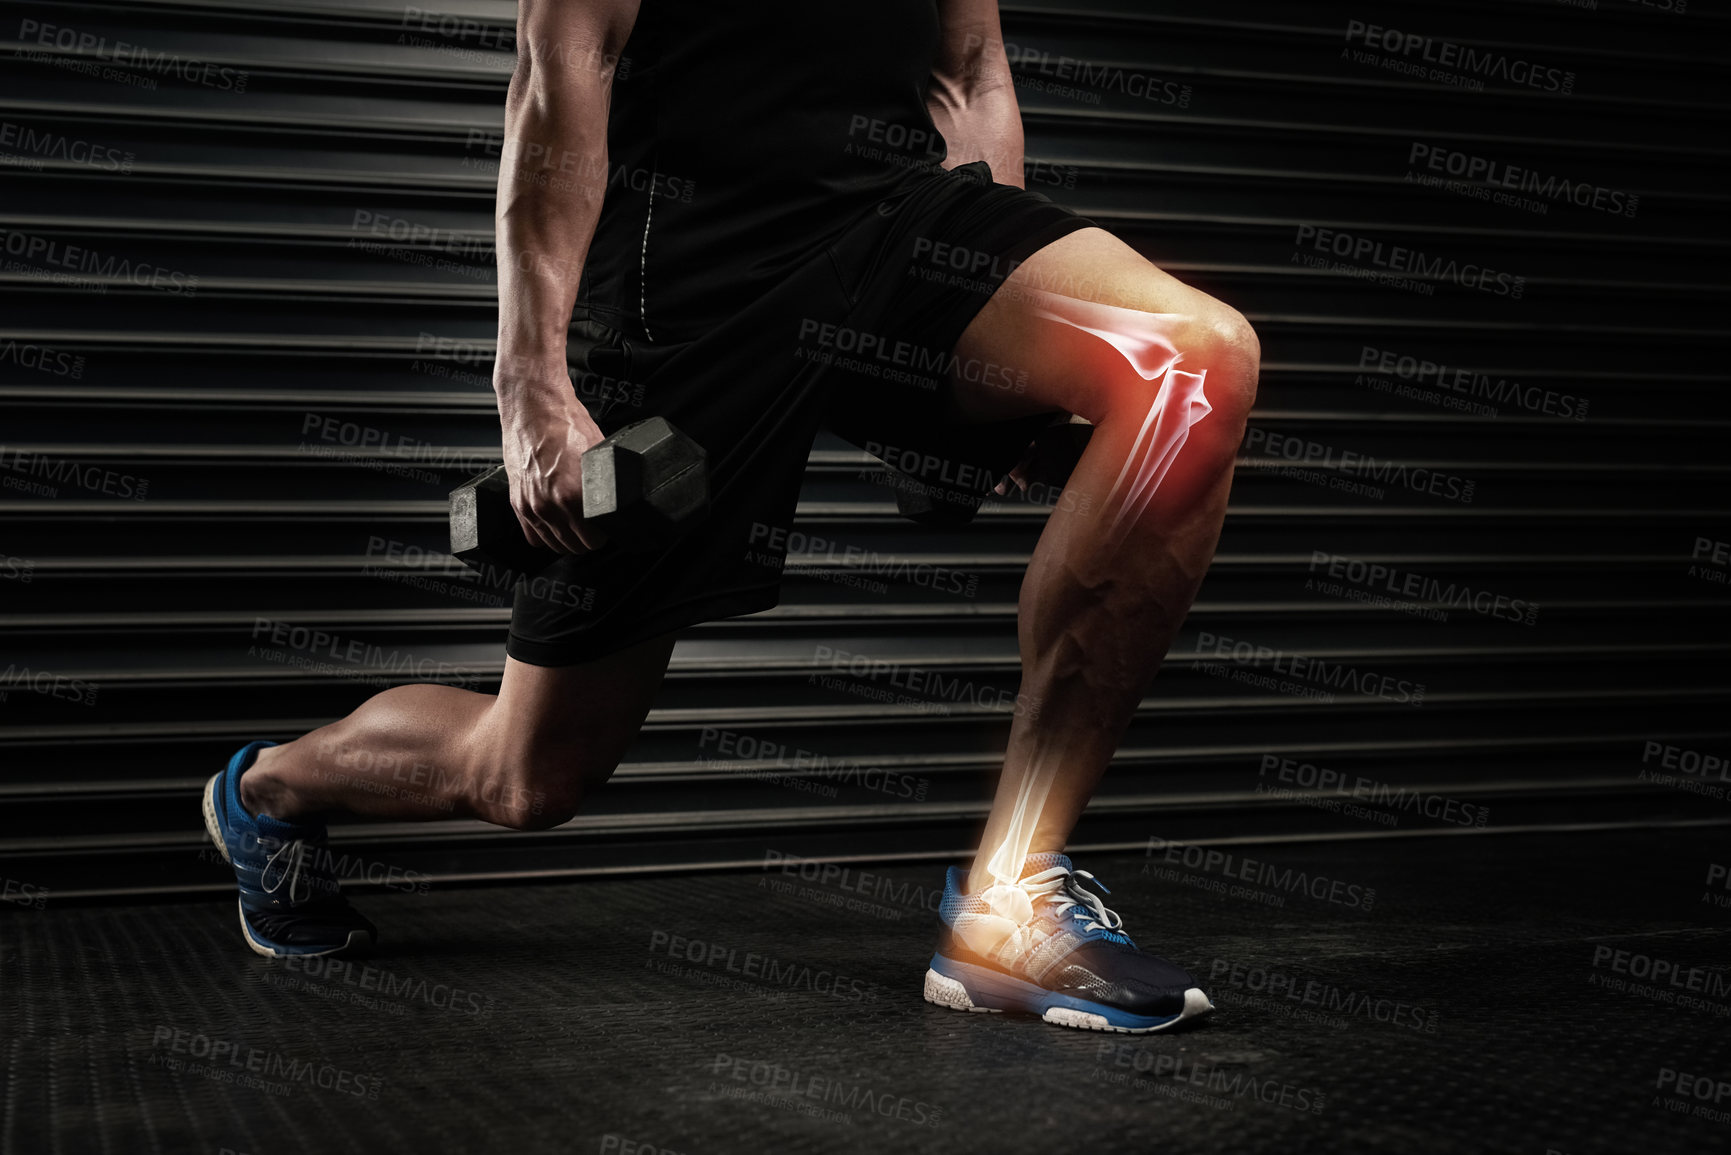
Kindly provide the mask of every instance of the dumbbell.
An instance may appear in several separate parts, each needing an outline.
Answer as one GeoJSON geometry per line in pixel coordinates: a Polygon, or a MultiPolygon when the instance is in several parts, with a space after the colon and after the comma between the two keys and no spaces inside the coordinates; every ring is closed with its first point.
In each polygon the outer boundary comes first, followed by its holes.
{"type": "MultiPolygon", "coordinates": [[[[626,425],[581,455],[583,517],[587,524],[607,534],[609,548],[636,549],[661,547],[703,515],[709,503],[706,450],[663,418],[653,417],[626,425]]],[[[528,542],[510,502],[507,471],[501,466],[472,479],[449,494],[450,553],[475,569],[535,574],[564,555],[528,542]]]]}
{"type": "MultiPolygon", "coordinates": [[[[972,521],[987,494],[925,485],[903,474],[897,474],[895,492],[898,513],[918,523],[935,527],[954,527],[972,521]]],[[[1067,481],[1090,441],[1093,430],[1091,423],[1061,422],[1042,429],[1033,439],[1034,462],[1025,476],[1030,485],[1061,488],[1067,481]]]]}

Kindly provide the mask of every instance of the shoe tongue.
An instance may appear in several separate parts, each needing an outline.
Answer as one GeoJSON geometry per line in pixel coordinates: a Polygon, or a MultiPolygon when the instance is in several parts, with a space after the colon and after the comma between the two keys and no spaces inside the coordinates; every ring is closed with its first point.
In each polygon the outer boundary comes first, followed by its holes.
{"type": "Polygon", "coordinates": [[[1021,878],[1026,878],[1033,874],[1059,866],[1068,871],[1073,870],[1072,861],[1063,853],[1045,852],[1029,855],[1025,860],[1021,878]]]}
{"type": "Polygon", "coordinates": [[[296,823],[280,820],[264,814],[258,814],[254,820],[261,835],[286,842],[295,840],[318,841],[324,838],[326,830],[323,824],[313,823],[296,823]]]}

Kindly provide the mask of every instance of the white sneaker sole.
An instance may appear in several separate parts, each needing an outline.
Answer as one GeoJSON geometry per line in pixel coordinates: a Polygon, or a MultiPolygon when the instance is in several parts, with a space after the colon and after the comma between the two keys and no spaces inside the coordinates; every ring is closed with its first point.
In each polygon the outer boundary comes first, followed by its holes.
{"type": "MultiPolygon", "coordinates": [[[[1046,1022],[1070,1028],[1134,1034],[1154,1033],[1212,1013],[1215,1007],[1200,988],[1186,989],[1183,1009],[1173,1019],[1148,1027],[1128,1027],[1115,1025],[1103,1016],[1067,1007],[1046,1007],[1040,1016],[1046,1022]]],[[[954,1010],[978,1013],[1002,1013],[1002,1008],[977,1005],[961,982],[928,968],[924,986],[924,998],[928,1002],[954,1010]]]]}

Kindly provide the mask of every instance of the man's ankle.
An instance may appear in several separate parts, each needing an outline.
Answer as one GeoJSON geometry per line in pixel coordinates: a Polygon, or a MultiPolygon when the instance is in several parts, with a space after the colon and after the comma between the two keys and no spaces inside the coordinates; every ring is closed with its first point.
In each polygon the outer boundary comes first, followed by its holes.
{"type": "MultiPolygon", "coordinates": [[[[966,894],[979,894],[1001,880],[994,877],[988,866],[989,857],[981,853],[974,861],[970,867],[966,882],[966,894]]],[[[1063,853],[1063,846],[1049,848],[1035,845],[1030,848],[1028,854],[1030,858],[1040,854],[1063,853]]],[[[1026,859],[1024,861],[1016,881],[1026,872],[1026,859]]]]}
{"type": "Polygon", "coordinates": [[[272,774],[272,764],[287,747],[278,745],[261,749],[254,754],[253,761],[239,777],[237,791],[243,808],[253,819],[265,814],[281,821],[298,821],[292,795],[272,774]]]}

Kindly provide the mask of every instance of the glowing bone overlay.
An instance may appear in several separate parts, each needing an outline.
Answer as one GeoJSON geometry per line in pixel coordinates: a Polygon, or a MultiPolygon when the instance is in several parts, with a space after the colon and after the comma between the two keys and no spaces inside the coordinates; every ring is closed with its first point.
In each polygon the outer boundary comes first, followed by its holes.
{"type": "MultiPolygon", "coordinates": [[[[1207,369],[1193,373],[1177,368],[1183,357],[1171,338],[1188,319],[1182,315],[1148,312],[1076,299],[1044,291],[1033,294],[1036,315],[1093,335],[1120,352],[1141,379],[1153,384],[1135,441],[1105,500],[1108,540],[1116,546],[1142,515],[1188,439],[1189,429],[1212,410],[1202,391],[1207,369]]],[[[981,895],[988,911],[961,915],[954,929],[973,950],[988,957],[1011,958],[1034,946],[1042,935],[1028,925],[1033,913],[1030,895],[1018,884],[1038,819],[1060,764],[1058,752],[1042,741],[1025,767],[1007,832],[986,865],[994,883],[981,895]]]]}

